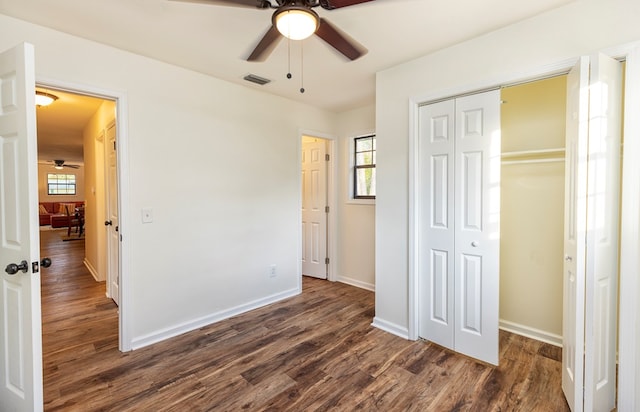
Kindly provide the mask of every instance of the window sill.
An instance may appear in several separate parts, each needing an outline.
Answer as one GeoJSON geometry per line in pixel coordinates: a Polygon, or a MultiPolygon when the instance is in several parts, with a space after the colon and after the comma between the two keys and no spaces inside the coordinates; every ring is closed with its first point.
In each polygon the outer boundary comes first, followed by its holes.
{"type": "Polygon", "coordinates": [[[357,205],[366,205],[375,206],[375,199],[350,199],[346,201],[346,204],[357,205]]]}

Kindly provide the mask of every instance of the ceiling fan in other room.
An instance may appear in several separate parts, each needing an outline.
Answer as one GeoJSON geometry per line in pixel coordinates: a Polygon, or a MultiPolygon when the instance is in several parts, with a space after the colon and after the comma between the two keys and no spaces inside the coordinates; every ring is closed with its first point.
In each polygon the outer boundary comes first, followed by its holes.
{"type": "Polygon", "coordinates": [[[246,61],[263,61],[267,58],[283,36],[295,40],[301,40],[315,34],[350,60],[355,60],[367,53],[367,49],[332,25],[325,19],[321,17],[312,9],[319,6],[327,10],[332,10],[367,2],[374,0],[175,0],[180,1],[225,6],[262,9],[275,9],[272,18],[272,25],[249,56],[246,61]],[[303,26],[301,31],[297,32],[299,21],[303,26]]]}
{"type": "Polygon", "coordinates": [[[81,166],[77,165],[67,164],[66,165],[64,160],[53,160],[55,170],[56,169],[61,170],[64,168],[68,168],[77,169],[81,166]]]}

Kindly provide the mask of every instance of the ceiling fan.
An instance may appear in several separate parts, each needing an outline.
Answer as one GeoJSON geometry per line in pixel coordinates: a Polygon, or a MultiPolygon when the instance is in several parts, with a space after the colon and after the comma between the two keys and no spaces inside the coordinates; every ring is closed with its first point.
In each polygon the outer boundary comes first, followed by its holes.
{"type": "Polygon", "coordinates": [[[320,17],[312,9],[319,6],[327,10],[332,10],[367,2],[374,0],[176,0],[182,1],[224,6],[264,9],[275,9],[272,18],[272,25],[249,56],[246,61],[264,61],[283,36],[295,40],[300,40],[309,36],[315,34],[350,60],[356,60],[368,51],[361,45],[332,25],[325,19],[320,17]],[[307,32],[300,34],[295,32],[298,19],[308,24],[307,32]]]}
{"type": "Polygon", "coordinates": [[[70,168],[77,169],[81,166],[77,165],[73,165],[67,164],[66,165],[64,160],[53,160],[54,166],[54,168],[61,170],[62,169],[66,167],[66,168],[70,168]]]}

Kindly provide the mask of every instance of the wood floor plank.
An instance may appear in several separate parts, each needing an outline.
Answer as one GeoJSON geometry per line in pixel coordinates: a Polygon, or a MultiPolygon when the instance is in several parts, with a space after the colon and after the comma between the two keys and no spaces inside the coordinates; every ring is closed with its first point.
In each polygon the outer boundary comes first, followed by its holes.
{"type": "Polygon", "coordinates": [[[42,270],[43,358],[45,411],[293,411],[548,411],[569,411],[561,391],[561,352],[553,346],[505,332],[500,333],[500,367],[493,367],[425,341],[408,341],[370,326],[374,315],[374,293],[347,285],[310,278],[303,278],[303,294],[129,353],[118,352],[118,307],[105,296],[105,284],[94,280],[83,264],[83,241],[62,242],[58,232],[42,232],[41,255],[53,258],[53,267],[42,270]]]}

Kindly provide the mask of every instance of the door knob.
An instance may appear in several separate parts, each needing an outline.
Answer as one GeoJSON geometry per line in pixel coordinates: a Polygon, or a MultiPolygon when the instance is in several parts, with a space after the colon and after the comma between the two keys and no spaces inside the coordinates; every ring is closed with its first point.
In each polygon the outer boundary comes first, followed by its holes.
{"type": "Polygon", "coordinates": [[[40,266],[46,268],[46,267],[50,267],[52,262],[50,258],[46,257],[42,259],[40,263],[40,266]]]}
{"type": "Polygon", "coordinates": [[[27,261],[23,260],[20,264],[11,263],[5,268],[5,272],[11,275],[18,273],[18,271],[23,271],[21,272],[26,273],[28,270],[28,265],[27,261]]]}
{"type": "Polygon", "coordinates": [[[108,220],[104,222],[105,226],[109,226],[112,225],[112,221],[110,220],[108,220]]]}
{"type": "Polygon", "coordinates": [[[472,241],[471,244],[472,247],[478,247],[478,244],[480,244],[476,241],[472,241]]]}

